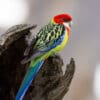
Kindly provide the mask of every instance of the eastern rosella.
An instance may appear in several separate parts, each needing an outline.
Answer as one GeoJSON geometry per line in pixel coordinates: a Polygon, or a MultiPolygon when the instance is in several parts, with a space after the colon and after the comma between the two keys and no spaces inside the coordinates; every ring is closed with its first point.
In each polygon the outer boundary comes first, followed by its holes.
{"type": "Polygon", "coordinates": [[[21,62],[24,63],[29,62],[30,60],[30,64],[27,72],[22,83],[18,92],[15,98],[15,100],[22,100],[32,81],[35,77],[37,73],[41,67],[43,63],[49,56],[54,54],[54,53],[59,51],[63,49],[66,44],[68,40],[69,34],[70,29],[72,20],[71,16],[70,16],[67,14],[59,14],[61,15],[54,16],[50,21],[48,24],[48,25],[45,26],[37,33],[36,38],[34,38],[31,45],[30,44],[30,48],[26,49],[25,55],[27,55],[25,59],[21,62]],[[28,52],[28,56],[27,54],[28,52]]]}

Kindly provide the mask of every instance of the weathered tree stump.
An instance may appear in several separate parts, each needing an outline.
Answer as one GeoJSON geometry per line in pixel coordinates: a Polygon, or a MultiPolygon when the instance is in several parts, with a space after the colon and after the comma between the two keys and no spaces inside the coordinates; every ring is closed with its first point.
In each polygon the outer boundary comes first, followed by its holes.
{"type": "MultiPolygon", "coordinates": [[[[25,40],[25,36],[30,34],[31,33],[30,30],[35,28],[37,26],[35,25],[29,25],[25,24],[23,25],[19,25],[15,26],[10,29],[4,34],[0,36],[0,100],[14,100],[14,98],[17,92],[25,74],[27,70],[29,63],[27,64],[22,65],[20,62],[23,58],[23,54],[27,46],[27,44],[25,40]]],[[[62,100],[63,96],[65,95],[69,88],[69,86],[73,77],[75,69],[75,63],[73,59],[73,57],[70,62],[66,67],[66,70],[64,76],[62,71],[63,61],[58,55],[53,55],[55,56],[50,57],[47,59],[38,73],[36,77],[33,81],[26,94],[23,100],[62,100]]]]}

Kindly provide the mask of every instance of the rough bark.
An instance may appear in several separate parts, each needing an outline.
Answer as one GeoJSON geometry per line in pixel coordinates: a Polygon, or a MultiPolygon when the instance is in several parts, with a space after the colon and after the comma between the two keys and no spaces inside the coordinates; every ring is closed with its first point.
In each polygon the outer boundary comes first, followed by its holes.
{"type": "MultiPolygon", "coordinates": [[[[26,41],[25,40],[25,36],[30,34],[30,30],[36,27],[36,26],[33,25],[33,26],[25,24],[26,25],[19,25],[14,27],[10,29],[4,34],[0,36],[0,100],[14,100],[14,98],[17,92],[25,74],[27,70],[29,64],[25,64],[23,66],[20,62],[23,58],[23,54],[27,45],[26,41]]],[[[63,60],[61,59],[59,55],[53,55],[55,56],[50,57],[47,59],[38,73],[36,77],[33,81],[26,94],[23,100],[62,100],[63,96],[66,94],[69,89],[70,84],[74,74],[75,68],[75,64],[73,57],[68,65],[66,65],[66,70],[64,76],[63,73],[62,68],[63,64],[63,60]]]]}

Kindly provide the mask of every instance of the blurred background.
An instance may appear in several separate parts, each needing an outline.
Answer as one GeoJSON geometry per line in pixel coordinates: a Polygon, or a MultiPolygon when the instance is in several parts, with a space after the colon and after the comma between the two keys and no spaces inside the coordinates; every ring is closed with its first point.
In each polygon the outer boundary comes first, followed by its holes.
{"type": "MultiPolygon", "coordinates": [[[[71,57],[75,58],[76,64],[76,69],[75,74],[70,87],[69,91],[66,95],[63,100],[100,100],[100,51],[100,45],[99,47],[100,37],[100,0],[0,0],[0,34],[2,34],[10,27],[17,24],[27,23],[32,24],[37,24],[38,26],[33,32],[35,33],[49,21],[54,15],[62,13],[69,13],[73,18],[73,23],[74,23],[72,27],[70,37],[67,45],[63,51],[62,50],[61,55],[64,61],[65,65],[69,62],[71,57]]],[[[65,66],[63,68],[65,71],[65,66]]]]}

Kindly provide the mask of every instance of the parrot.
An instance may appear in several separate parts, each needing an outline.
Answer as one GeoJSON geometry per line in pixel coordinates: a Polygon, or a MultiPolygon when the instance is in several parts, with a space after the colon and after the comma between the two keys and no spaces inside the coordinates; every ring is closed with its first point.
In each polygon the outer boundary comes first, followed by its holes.
{"type": "Polygon", "coordinates": [[[36,76],[42,65],[46,59],[50,56],[51,56],[57,52],[61,51],[65,46],[66,45],[69,38],[71,25],[72,25],[72,17],[68,14],[65,13],[61,14],[55,15],[53,18],[52,17],[48,24],[41,28],[38,33],[37,32],[35,39],[34,37],[31,43],[26,49],[24,53],[25,58],[20,62],[23,64],[30,62],[29,63],[29,67],[22,82],[20,87],[15,97],[15,100],[22,100],[25,95],[25,94],[27,91],[33,80],[36,76]]]}

